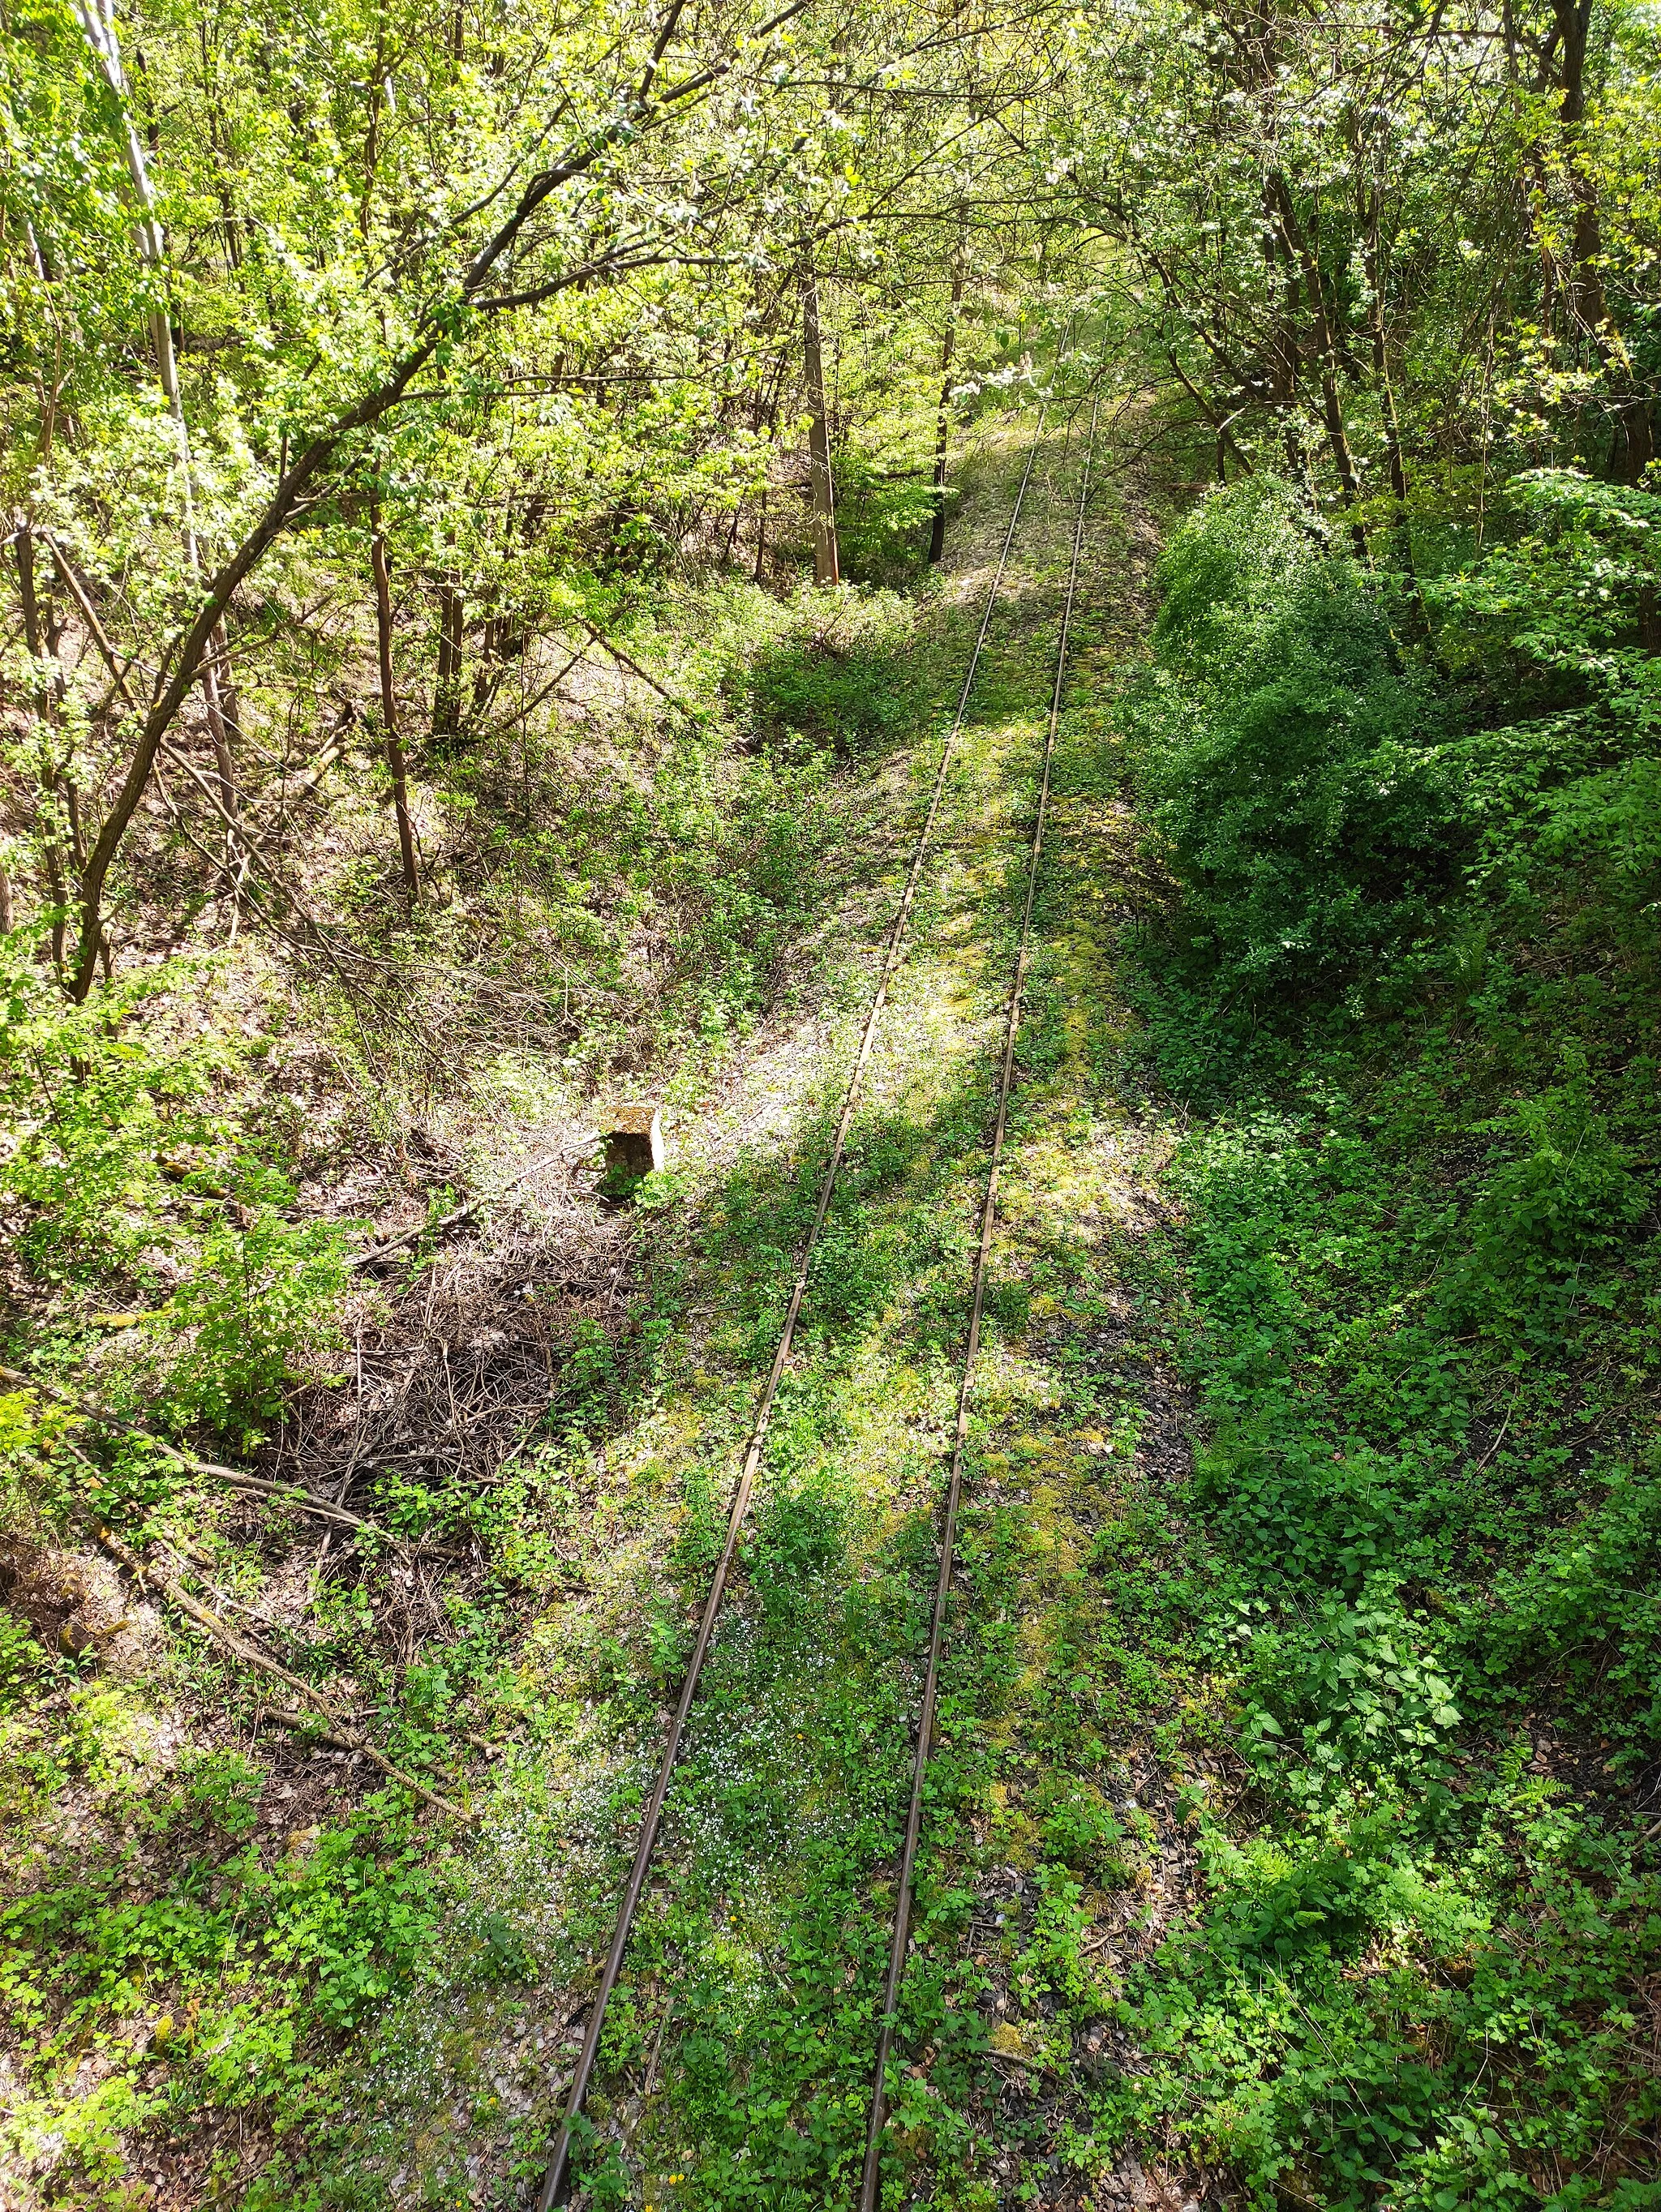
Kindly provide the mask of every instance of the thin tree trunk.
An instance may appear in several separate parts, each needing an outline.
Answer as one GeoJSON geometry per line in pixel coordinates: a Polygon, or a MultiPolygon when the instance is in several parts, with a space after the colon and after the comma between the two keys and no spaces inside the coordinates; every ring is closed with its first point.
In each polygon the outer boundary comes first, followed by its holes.
{"type": "Polygon", "coordinates": [[[1384,302],[1384,258],[1381,228],[1382,189],[1375,179],[1361,210],[1368,240],[1370,298],[1366,319],[1374,377],[1379,395],[1391,492],[1396,509],[1396,550],[1411,592],[1422,636],[1431,639],[1431,624],[1417,571],[1407,497],[1408,487],[1401,427],[1390,368],[1384,302]]]}
{"type": "Polygon", "coordinates": [[[805,373],[811,416],[809,437],[816,584],[824,588],[839,583],[839,567],[817,282],[810,256],[804,256],[800,283],[803,314],[805,373]]]}
{"type": "Polygon", "coordinates": [[[370,85],[364,148],[364,174],[358,219],[360,233],[367,239],[380,148],[380,123],[386,74],[386,33],[384,24],[377,29],[375,53],[370,85]]]}
{"type": "MultiPolygon", "coordinates": [[[[63,816],[58,771],[53,750],[54,690],[50,680],[41,678],[33,701],[42,734],[40,787],[44,821],[42,854],[53,911],[51,942],[54,966],[61,981],[65,978],[67,901],[63,850],[63,816]]],[[[28,654],[37,667],[44,656],[40,611],[34,573],[33,532],[26,517],[15,536],[25,643],[28,654]]]]}
{"type": "Polygon", "coordinates": [[[961,235],[953,261],[950,306],[942,339],[940,390],[937,413],[934,474],[934,501],[928,559],[930,565],[937,565],[943,556],[946,517],[947,461],[950,424],[951,373],[953,359],[957,325],[965,282],[964,241],[961,235]]]}
{"type": "MultiPolygon", "coordinates": [[[[1296,211],[1285,177],[1277,170],[1272,179],[1281,229],[1300,268],[1312,320],[1314,344],[1319,363],[1323,414],[1328,438],[1345,505],[1353,508],[1359,501],[1360,489],[1339,392],[1337,361],[1318,264],[1296,211]]],[[[1358,520],[1351,520],[1351,535],[1360,558],[1369,558],[1366,537],[1358,520]]]]}
{"type": "Polygon", "coordinates": [[[419,882],[412,826],[408,805],[407,767],[399,734],[392,659],[392,614],[389,575],[385,538],[377,516],[374,522],[371,552],[376,603],[378,650],[384,740],[391,775],[407,905],[412,913],[419,899],[419,882]]]}
{"type": "Polygon", "coordinates": [[[432,730],[435,740],[453,738],[459,728],[463,648],[464,602],[462,593],[453,583],[447,580],[439,588],[440,632],[433,705],[432,730]]]}
{"type": "MultiPolygon", "coordinates": [[[[240,821],[230,734],[231,721],[226,712],[228,692],[220,687],[217,672],[218,658],[227,651],[222,624],[212,640],[213,653],[204,664],[203,684],[208,725],[221,798],[228,822],[236,823],[240,821]]],[[[233,832],[227,830],[228,860],[234,869],[236,840],[233,832]]]]}
{"type": "MultiPolygon", "coordinates": [[[[165,269],[164,241],[145,156],[131,120],[125,78],[108,0],[73,0],[78,21],[118,102],[122,149],[139,216],[137,232],[141,259],[158,276],[165,269]]],[[[170,323],[164,301],[149,311],[149,321],[158,377],[174,427],[181,465],[185,508],[182,538],[186,565],[193,582],[200,582],[201,566],[194,517],[195,496],[193,459],[179,386],[170,323]]],[[[210,641],[213,651],[202,660],[200,678],[217,777],[228,823],[236,825],[239,817],[230,738],[237,720],[234,691],[228,718],[221,685],[221,669],[230,665],[222,617],[216,625],[210,641]]],[[[234,884],[240,842],[234,828],[227,830],[228,869],[234,884]]]]}

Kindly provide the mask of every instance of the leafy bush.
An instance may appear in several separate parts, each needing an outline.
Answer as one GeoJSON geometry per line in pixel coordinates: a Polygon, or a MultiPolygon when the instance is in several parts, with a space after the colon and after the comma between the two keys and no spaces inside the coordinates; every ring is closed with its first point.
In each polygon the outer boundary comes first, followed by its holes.
{"type": "Polygon", "coordinates": [[[1605,1116],[1594,1107],[1583,1079],[1518,1101],[1507,1113],[1473,1127],[1472,1134],[1494,1137],[1497,1160],[1469,1213],[1469,1249],[1456,1261],[1440,1291],[1443,1307],[1454,1325],[1551,1327],[1580,1283],[1583,1271],[1618,1250],[1648,1210],[1649,1196],[1625,1148],[1613,1141],[1605,1116]]]}
{"type": "Polygon", "coordinates": [[[837,455],[836,462],[838,550],[842,573],[849,580],[880,583],[897,583],[919,565],[928,541],[936,499],[930,471],[907,465],[909,455],[896,467],[850,447],[837,455]]]}
{"type": "Polygon", "coordinates": [[[159,1393],[174,1425],[182,1428],[201,1419],[221,1431],[241,1422],[273,1419],[281,1411],[284,1386],[298,1377],[301,1360],[340,1341],[332,1310],[347,1280],[342,1224],[328,1221],[290,1224],[266,1204],[245,1228],[228,1222],[215,1223],[199,1240],[194,1269],[145,1331],[163,1355],[159,1393]]]}
{"type": "Polygon", "coordinates": [[[1624,1771],[1639,1771],[1661,1741],[1661,1479],[1618,1468],[1589,1510],[1547,1537],[1532,1557],[1496,1576],[1490,1606],[1460,1625],[1449,1644],[1466,1683],[1490,1706],[1518,1703],[1524,1686],[1543,1678],[1557,1681],[1561,1696],[1591,1724],[1609,1728],[1620,1740],[1615,1762],[1624,1771]]]}
{"type": "Polygon", "coordinates": [[[1457,745],[1470,819],[1482,836],[1481,878],[1512,896],[1529,889],[1531,878],[1548,894],[1566,863],[1589,880],[1625,927],[1646,912],[1652,923],[1661,889],[1661,662],[1643,625],[1661,585],[1661,495],[1594,481],[1570,470],[1541,470],[1514,478],[1499,507],[1497,540],[1466,568],[1426,583],[1441,659],[1463,690],[1472,733],[1457,745]]]}
{"type": "Polygon", "coordinates": [[[1251,991],[1344,975],[1424,927],[1430,894],[1448,883],[1463,842],[1459,806],[1442,748],[1445,711],[1436,692],[1402,665],[1384,611],[1348,556],[1331,549],[1289,489],[1255,477],[1216,493],[1177,530],[1159,565],[1164,602],[1154,633],[1154,665],[1132,702],[1131,733],[1137,776],[1164,849],[1183,890],[1192,944],[1251,991]]]}
{"type": "Polygon", "coordinates": [[[765,1501],[745,1550],[745,1565],[770,1622],[777,1629],[794,1624],[806,1611],[816,1587],[845,1552],[847,1515],[840,1502],[820,1488],[777,1490],[765,1501]]]}
{"type": "Polygon", "coordinates": [[[1341,1956],[1356,1948],[1373,1921],[1381,1869],[1372,1857],[1381,1824],[1375,1822],[1357,1834],[1317,1835],[1289,1848],[1258,1837],[1239,1849],[1214,1838],[1207,1858],[1220,1900],[1207,1925],[1208,1945],[1220,1960],[1270,1960],[1284,1966],[1314,1948],[1341,1956]]]}
{"type": "Polygon", "coordinates": [[[0,1612],[0,1717],[4,1715],[33,1693],[36,1680],[50,1663],[27,1623],[5,1612],[0,1612]]]}
{"type": "Polygon", "coordinates": [[[14,939],[0,1038],[0,1103],[21,1135],[0,1177],[5,1196],[24,1212],[19,1243],[62,1347],[86,1328],[119,1328],[120,1357],[105,1379],[113,1395],[155,1399],[176,1429],[203,1422],[221,1431],[269,1420],[279,1411],[283,1388],[304,1362],[333,1347],[350,1222],[289,1222],[294,1186],[261,1152],[254,1126],[258,1097],[246,1080],[247,1041],[200,1020],[201,964],[179,963],[118,978],[92,1009],[67,1006],[14,939]]]}

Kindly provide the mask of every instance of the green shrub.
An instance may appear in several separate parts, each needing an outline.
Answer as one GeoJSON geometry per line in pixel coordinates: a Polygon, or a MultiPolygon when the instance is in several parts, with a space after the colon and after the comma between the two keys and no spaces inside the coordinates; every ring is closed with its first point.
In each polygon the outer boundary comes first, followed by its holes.
{"type": "Polygon", "coordinates": [[[1363,1774],[1427,1777],[1438,1771],[1437,1754],[1460,1719],[1451,1685],[1427,1645],[1423,1626],[1387,1596],[1371,1595],[1354,1607],[1329,1600],[1296,1624],[1258,1628],[1249,1635],[1244,1739],[1260,1769],[1286,1786],[1285,1753],[1295,1747],[1303,1755],[1299,1784],[1313,1794],[1363,1774]]]}
{"type": "Polygon", "coordinates": [[[1053,1792],[1039,1832],[1046,1857],[1068,1867],[1100,1887],[1116,1887],[1129,1879],[1124,1830],[1097,1792],[1085,1785],[1071,1784],[1053,1792]]]}
{"type": "Polygon", "coordinates": [[[1512,480],[1494,514],[1494,542],[1465,568],[1426,583],[1441,660],[1462,688],[1470,733],[1457,746],[1468,815],[1481,836],[1481,878],[1505,893],[1560,897],[1567,868],[1625,930],[1645,917],[1652,935],[1661,884],[1661,661],[1642,632],[1642,610],[1661,587],[1661,495],[1597,482],[1571,471],[1542,469],[1512,480]]]}
{"type": "Polygon", "coordinates": [[[837,454],[836,464],[837,520],[840,568],[845,579],[889,585],[901,582],[921,564],[928,544],[936,500],[931,472],[904,459],[897,465],[850,449],[837,454]]]}
{"type": "Polygon", "coordinates": [[[790,1626],[800,1619],[824,1577],[845,1553],[847,1515],[840,1501],[819,1488],[777,1490],[764,1502],[745,1550],[746,1569],[770,1624],[777,1629],[790,1626]]]}
{"type": "Polygon", "coordinates": [[[1661,1479],[1615,1469],[1603,1494],[1567,1527],[1550,1532],[1532,1557],[1497,1575],[1489,1605],[1462,1624],[1451,1641],[1451,1654],[1473,1692],[1491,1705],[1516,1705],[1532,1684],[1548,1680],[1589,1724],[1608,1729],[1621,1743],[1615,1763],[1624,1772],[1640,1771],[1661,1742],[1661,1479]]]}
{"type": "Polygon", "coordinates": [[[1469,1247],[1451,1268],[1440,1291],[1442,1306],[1455,1326],[1520,1324],[1532,1329],[1561,1326],[1561,1310],[1580,1285],[1585,1270],[1619,1251],[1649,1208],[1649,1192],[1634,1173],[1629,1152],[1612,1139],[1605,1115],[1594,1108],[1583,1078],[1518,1101],[1506,1114],[1473,1127],[1472,1134],[1494,1138],[1495,1160],[1468,1216],[1469,1247]]]}
{"type": "Polygon", "coordinates": [[[1441,748],[1445,712],[1436,692],[1402,664],[1384,608],[1348,556],[1329,548],[1289,489],[1253,477],[1214,495],[1177,530],[1159,566],[1164,602],[1154,633],[1154,663],[1132,702],[1130,728],[1137,778],[1164,851],[1184,894],[1183,924],[1191,945],[1248,991],[1313,984],[1350,973],[1424,929],[1431,896],[1451,881],[1464,841],[1456,793],[1441,748]]]}
{"type": "Polygon", "coordinates": [[[159,1393],[176,1427],[204,1421],[216,1430],[274,1419],[280,1413],[285,1385],[299,1378],[301,1360],[339,1345],[335,1307],[347,1280],[344,1224],[332,1222],[289,1224],[269,1205],[261,1206],[246,1229],[228,1221],[214,1224],[199,1241],[194,1268],[145,1330],[162,1356],[159,1393]]]}
{"type": "Polygon", "coordinates": [[[33,1694],[38,1678],[46,1672],[50,1663],[27,1623],[7,1613],[0,1611],[0,1717],[9,1712],[33,1694]]]}
{"type": "Polygon", "coordinates": [[[103,1382],[111,1395],[157,1401],[175,1429],[204,1423],[222,1432],[265,1422],[279,1412],[284,1387],[306,1363],[338,1342],[336,1309],[347,1279],[344,1249],[353,1223],[289,1222],[295,1192],[287,1175],[262,1155],[246,1038],[200,1020],[204,963],[179,963],[118,978],[91,1008],[67,1006],[13,939],[8,999],[0,1024],[0,1103],[21,1139],[5,1164],[0,1190],[23,1215],[18,1249],[52,1310],[52,1335],[70,1351],[85,1324],[128,1323],[103,1382]]]}

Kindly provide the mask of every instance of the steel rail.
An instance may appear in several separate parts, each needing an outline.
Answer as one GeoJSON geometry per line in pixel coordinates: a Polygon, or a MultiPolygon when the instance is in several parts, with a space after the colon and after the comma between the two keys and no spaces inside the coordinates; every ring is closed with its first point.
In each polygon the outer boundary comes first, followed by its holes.
{"type": "Polygon", "coordinates": [[[657,1842],[663,1808],[704,1660],[716,1626],[762,1456],[779,1384],[791,1350],[815,1248],[833,1196],[883,1007],[900,960],[922,874],[1047,418],[1047,401],[1040,411],[956,709],[944,743],[927,814],[917,837],[902,897],[890,931],[881,967],[843,1103],[814,1218],[801,1254],[783,1326],[761,1396],[731,1505],[724,1547],[702,1615],[697,1637],[666,1737],[654,1787],[642,1819],[636,1850],[557,2143],[537,2203],[537,2212],[551,2212],[568,2192],[573,2139],[584,2107],[605,2021],[657,1842]]]}
{"type": "Polygon", "coordinates": [[[906,1960],[924,1786],[934,1733],[947,1603],[953,1571],[972,1382],[983,1318],[986,1279],[1024,998],[1031,958],[1031,926],[1050,793],[1053,760],[1062,696],[1099,409],[1098,399],[1092,404],[1090,430],[1080,490],[1028,870],[1019,945],[1008,1000],[995,1133],[981,1212],[980,1236],[974,1264],[971,1316],[959,1389],[927,1664],[886,1982],[873,2069],[871,2106],[859,2202],[860,2212],[879,2212],[881,2142],[887,2115],[886,2079],[906,1960]]]}

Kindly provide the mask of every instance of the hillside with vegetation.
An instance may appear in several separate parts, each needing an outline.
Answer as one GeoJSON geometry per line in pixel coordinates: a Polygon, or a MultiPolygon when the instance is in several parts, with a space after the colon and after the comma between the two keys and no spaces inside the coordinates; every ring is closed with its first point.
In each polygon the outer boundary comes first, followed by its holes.
{"type": "Polygon", "coordinates": [[[575,2133],[574,2203],[643,2212],[854,2212],[861,2177],[965,1346],[980,1337],[879,2175],[879,2210],[1642,2212],[1661,2202],[1661,21],[1648,0],[1506,0],[1500,9],[878,6],[258,0],[8,0],[0,15],[0,2205],[114,2212],[536,2204],[765,1382],[789,1326],[751,1503],[575,2133]],[[1025,978],[992,1234],[977,1262],[1016,966],[1025,978]],[[630,1172],[608,1133],[657,1109],[662,1164],[630,1172]]]}

